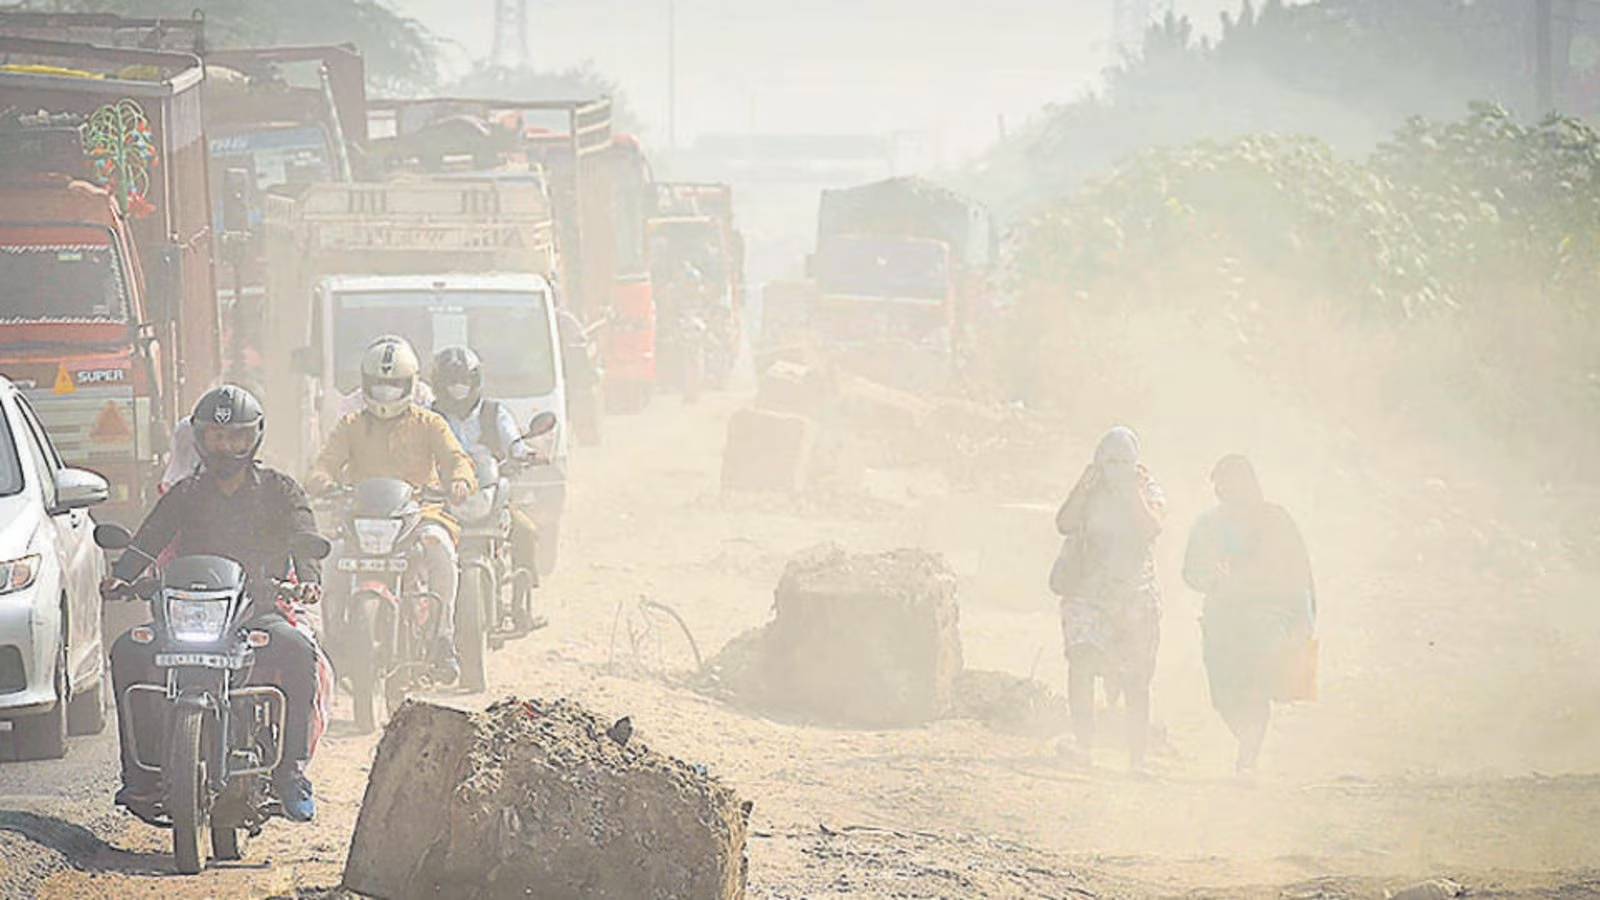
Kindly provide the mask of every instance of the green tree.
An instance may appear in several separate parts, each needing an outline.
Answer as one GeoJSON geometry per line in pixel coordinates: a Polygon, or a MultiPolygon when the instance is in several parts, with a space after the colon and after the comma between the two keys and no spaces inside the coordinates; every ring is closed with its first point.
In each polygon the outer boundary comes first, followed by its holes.
{"type": "Polygon", "coordinates": [[[412,93],[432,85],[437,79],[437,49],[434,37],[416,20],[403,16],[381,0],[56,0],[48,4],[35,4],[63,11],[104,12],[136,17],[164,17],[187,18],[197,9],[206,16],[207,41],[217,47],[352,43],[360,48],[365,58],[370,86],[379,91],[394,94],[412,93]]]}

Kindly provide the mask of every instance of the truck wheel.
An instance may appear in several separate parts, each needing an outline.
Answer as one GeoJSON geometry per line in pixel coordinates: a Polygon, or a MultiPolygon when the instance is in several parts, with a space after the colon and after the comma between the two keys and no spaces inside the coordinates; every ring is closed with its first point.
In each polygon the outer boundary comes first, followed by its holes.
{"type": "Polygon", "coordinates": [[[203,868],[202,828],[205,824],[204,792],[208,781],[204,759],[201,750],[204,710],[191,707],[179,708],[174,717],[170,748],[163,774],[167,787],[166,808],[172,820],[174,861],[179,874],[197,875],[203,868]]]}

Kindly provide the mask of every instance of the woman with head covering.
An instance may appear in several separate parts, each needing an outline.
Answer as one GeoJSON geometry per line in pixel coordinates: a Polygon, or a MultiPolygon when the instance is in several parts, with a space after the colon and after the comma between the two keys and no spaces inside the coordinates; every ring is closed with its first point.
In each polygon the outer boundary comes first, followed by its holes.
{"type": "Polygon", "coordinates": [[[1211,473],[1219,505],[1198,519],[1189,537],[1184,566],[1185,583],[1205,595],[1202,623],[1204,657],[1213,704],[1239,742],[1236,766],[1241,775],[1255,770],[1269,721],[1271,700],[1289,697],[1287,681],[1295,670],[1296,653],[1307,645],[1314,626],[1316,599],[1308,552],[1296,523],[1284,508],[1266,501],[1251,462],[1241,455],[1223,457],[1211,473]]]}
{"type": "Polygon", "coordinates": [[[1149,722],[1150,687],[1159,640],[1160,594],[1154,571],[1152,548],[1161,531],[1164,499],[1160,486],[1139,462],[1139,441],[1131,430],[1118,426],[1104,435],[1091,462],[1057,514],[1056,525],[1064,540],[1050,584],[1059,597],[1063,638],[1068,667],[1068,692],[1077,758],[1087,763],[1094,739],[1095,680],[1104,678],[1109,693],[1119,689],[1126,701],[1127,739],[1132,769],[1143,770],[1149,722]]]}

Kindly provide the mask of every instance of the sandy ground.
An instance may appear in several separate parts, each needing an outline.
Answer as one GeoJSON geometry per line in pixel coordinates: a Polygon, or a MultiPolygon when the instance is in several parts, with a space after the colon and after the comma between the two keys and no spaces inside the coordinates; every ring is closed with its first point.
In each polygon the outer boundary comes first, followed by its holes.
{"type": "MultiPolygon", "coordinates": [[[[1280,713],[1260,777],[1248,784],[1232,776],[1230,739],[1207,707],[1194,600],[1171,578],[1181,527],[1162,545],[1169,589],[1155,711],[1166,738],[1151,779],[1127,777],[1113,745],[1085,772],[1060,762],[1050,741],[999,734],[968,720],[894,732],[848,732],[741,714],[681,686],[695,659],[680,631],[636,606],[645,595],[680,612],[704,655],[768,617],[779,570],[795,551],[824,539],[863,549],[916,545],[944,551],[963,576],[962,629],[967,665],[1062,682],[1058,630],[1041,582],[1052,551],[1049,511],[1082,462],[998,489],[954,493],[935,472],[870,472],[862,495],[822,503],[719,495],[717,476],[724,421],[743,397],[721,394],[687,410],[669,396],[638,417],[611,419],[606,445],[577,458],[561,569],[543,597],[553,626],[493,656],[490,694],[575,697],[605,716],[632,715],[640,740],[708,768],[753,802],[750,897],[1376,897],[1422,877],[1451,876],[1479,896],[1600,897],[1600,676],[1600,614],[1592,577],[1570,572],[1440,575],[1457,561],[1429,555],[1424,536],[1361,520],[1335,482],[1288,499],[1314,508],[1313,547],[1322,575],[1323,701],[1280,713]]],[[[262,897],[336,886],[374,743],[337,722],[314,763],[320,817],[309,827],[273,822],[239,862],[189,878],[170,876],[165,835],[113,810],[114,738],[78,740],[64,762],[0,765],[0,894],[9,897],[262,897]]],[[[1203,502],[1203,462],[1170,465],[1174,523],[1186,524],[1203,502]]],[[[490,697],[450,694],[446,699],[482,705],[490,697]]],[[[1065,461],[1093,436],[1066,441],[1065,461]]]]}

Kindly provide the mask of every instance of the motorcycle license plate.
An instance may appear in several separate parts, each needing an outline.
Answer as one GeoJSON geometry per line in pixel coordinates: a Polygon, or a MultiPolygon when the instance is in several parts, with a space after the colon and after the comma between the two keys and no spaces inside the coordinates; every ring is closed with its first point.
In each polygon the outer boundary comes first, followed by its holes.
{"type": "Polygon", "coordinates": [[[198,667],[218,669],[240,669],[246,664],[243,657],[221,654],[199,653],[160,653],[155,656],[155,665],[162,668],[185,667],[198,667]]]}
{"type": "Polygon", "coordinates": [[[408,562],[405,558],[386,559],[382,558],[344,558],[337,561],[337,567],[339,571],[350,572],[379,572],[388,571],[401,572],[406,571],[408,562]]]}

